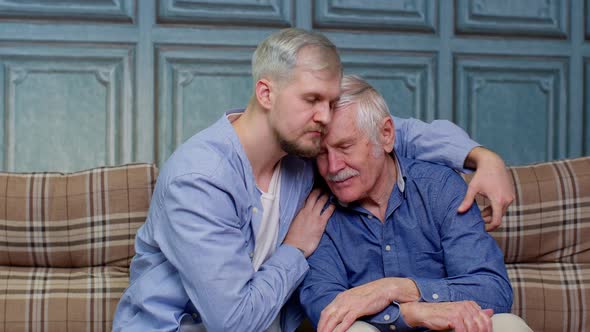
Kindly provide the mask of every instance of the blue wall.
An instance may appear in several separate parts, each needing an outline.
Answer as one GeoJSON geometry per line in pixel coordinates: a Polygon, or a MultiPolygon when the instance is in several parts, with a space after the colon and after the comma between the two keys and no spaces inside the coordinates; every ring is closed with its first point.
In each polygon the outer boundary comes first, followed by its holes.
{"type": "Polygon", "coordinates": [[[465,128],[476,140],[497,151],[512,165],[590,154],[590,81],[590,1],[572,0],[404,0],[264,0],[201,1],[197,0],[155,0],[37,1],[0,0],[0,169],[12,171],[77,170],[100,165],[112,165],[136,161],[163,162],[178,144],[219,117],[225,109],[245,106],[251,93],[250,56],[258,42],[277,29],[292,26],[324,32],[340,49],[346,72],[363,75],[381,91],[395,115],[425,119],[447,118],[465,128]]]}

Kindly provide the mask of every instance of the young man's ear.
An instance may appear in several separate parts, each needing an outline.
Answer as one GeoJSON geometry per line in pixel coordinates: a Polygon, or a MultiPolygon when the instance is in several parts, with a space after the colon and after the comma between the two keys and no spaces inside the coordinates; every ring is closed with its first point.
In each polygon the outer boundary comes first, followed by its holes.
{"type": "Polygon", "coordinates": [[[380,140],[385,152],[389,153],[393,150],[395,139],[395,126],[393,120],[391,116],[387,116],[381,121],[380,132],[380,140]]]}
{"type": "Polygon", "coordinates": [[[267,79],[262,78],[256,82],[255,90],[256,98],[261,107],[265,109],[270,109],[272,105],[272,94],[271,96],[272,88],[272,83],[267,79]]]}

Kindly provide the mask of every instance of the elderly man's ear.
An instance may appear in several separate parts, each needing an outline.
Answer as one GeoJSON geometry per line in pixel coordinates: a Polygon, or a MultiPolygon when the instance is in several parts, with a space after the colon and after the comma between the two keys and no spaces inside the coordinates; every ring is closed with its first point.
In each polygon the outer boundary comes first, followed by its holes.
{"type": "Polygon", "coordinates": [[[394,146],[395,138],[395,127],[392,118],[389,116],[382,120],[380,128],[380,141],[383,148],[386,153],[392,152],[394,146]]]}

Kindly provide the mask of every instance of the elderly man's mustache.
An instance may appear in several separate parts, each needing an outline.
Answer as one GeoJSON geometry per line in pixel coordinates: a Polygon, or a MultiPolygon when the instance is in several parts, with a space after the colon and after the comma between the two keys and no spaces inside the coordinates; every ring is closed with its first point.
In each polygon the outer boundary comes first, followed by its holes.
{"type": "Polygon", "coordinates": [[[347,167],[336,174],[334,175],[328,175],[328,180],[334,182],[341,182],[346,180],[352,177],[357,176],[361,173],[351,168],[347,167]]]}

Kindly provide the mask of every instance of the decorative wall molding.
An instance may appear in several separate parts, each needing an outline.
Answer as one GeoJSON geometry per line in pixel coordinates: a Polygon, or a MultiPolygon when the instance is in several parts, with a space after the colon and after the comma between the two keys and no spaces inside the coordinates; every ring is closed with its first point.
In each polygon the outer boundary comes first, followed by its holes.
{"type": "Polygon", "coordinates": [[[397,1],[365,1],[343,0],[315,0],[314,5],[314,17],[313,26],[319,28],[358,29],[404,31],[418,31],[432,33],[437,32],[438,1],[417,0],[397,1]]]}
{"type": "Polygon", "coordinates": [[[63,21],[117,22],[122,23],[132,23],[136,21],[136,0],[113,0],[73,1],[23,0],[0,0],[0,20],[5,19],[32,20],[47,19],[63,21]]]}
{"type": "Polygon", "coordinates": [[[197,24],[195,25],[210,24],[226,27],[231,26],[251,26],[255,27],[259,26],[288,27],[294,25],[294,0],[227,0],[218,2],[201,0],[160,0],[157,13],[157,22],[161,24],[170,23],[197,24]]]}
{"type": "Polygon", "coordinates": [[[86,168],[98,165],[115,165],[132,161],[133,114],[134,100],[133,93],[134,49],[129,47],[111,48],[81,48],[74,46],[62,45],[58,47],[15,46],[8,48],[0,48],[0,81],[7,82],[0,95],[0,125],[3,129],[2,142],[3,169],[7,171],[49,169],[64,171],[86,168]],[[69,89],[83,88],[92,98],[71,95],[68,99],[50,94],[53,90],[67,93],[69,89]],[[92,151],[92,146],[83,146],[90,141],[103,150],[92,151]],[[42,109],[60,104],[64,109],[42,109]],[[93,123],[92,119],[103,118],[104,122],[93,123]],[[29,164],[30,160],[38,160],[35,166],[29,164]],[[103,132],[103,137],[91,136],[103,132]],[[74,133],[79,137],[67,136],[74,133]],[[33,86],[36,90],[27,90],[33,86]],[[80,122],[71,123],[75,119],[80,122]]]}
{"type": "Polygon", "coordinates": [[[502,154],[509,162],[519,152],[514,150],[515,147],[526,150],[520,157],[532,159],[520,162],[531,162],[556,159],[565,152],[567,141],[567,105],[566,88],[568,61],[564,59],[544,59],[516,57],[506,58],[481,57],[474,55],[457,55],[455,59],[455,96],[454,121],[466,129],[470,136],[484,145],[506,150],[502,154]],[[503,136],[503,131],[510,132],[510,137],[503,136]],[[513,144],[502,144],[512,140],[513,144]],[[486,126],[495,126],[495,130],[486,126]],[[518,126],[518,130],[509,130],[518,126]],[[492,141],[491,136],[496,136],[492,141]]]}
{"type": "Polygon", "coordinates": [[[569,37],[569,0],[515,0],[507,1],[485,0],[456,0],[456,29],[458,33],[466,33],[499,35],[508,36],[534,36],[565,39],[569,37]]]}
{"type": "Polygon", "coordinates": [[[349,74],[356,74],[369,81],[384,97],[392,114],[401,117],[412,117],[430,120],[434,119],[436,115],[435,71],[437,58],[435,54],[424,53],[412,54],[405,53],[357,52],[344,49],[341,53],[344,70],[349,74]]]}
{"type": "Polygon", "coordinates": [[[204,47],[166,47],[156,48],[158,66],[157,83],[159,100],[157,106],[157,126],[158,130],[157,155],[157,162],[161,165],[180,144],[221,117],[223,112],[231,108],[242,108],[246,106],[252,92],[251,77],[251,58],[252,50],[248,48],[237,48],[233,49],[204,47]],[[201,93],[191,93],[191,88],[201,93]]]}

